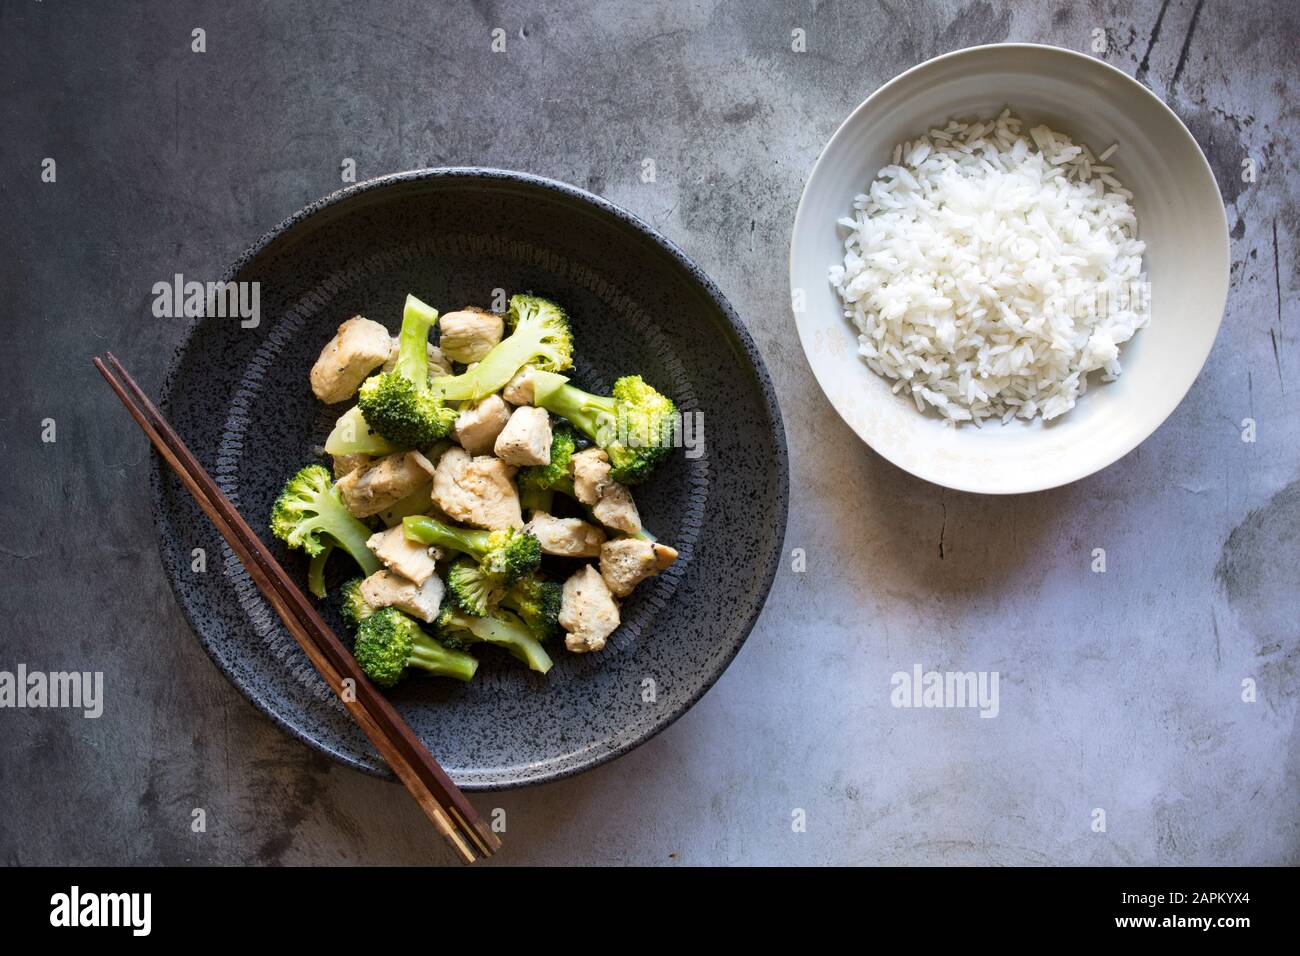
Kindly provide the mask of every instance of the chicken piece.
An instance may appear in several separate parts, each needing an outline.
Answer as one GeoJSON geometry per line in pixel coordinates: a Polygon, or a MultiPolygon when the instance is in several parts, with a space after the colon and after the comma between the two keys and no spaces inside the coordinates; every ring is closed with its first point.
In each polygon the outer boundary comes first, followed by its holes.
{"type": "Polygon", "coordinates": [[[453,520],[485,529],[522,528],[523,522],[518,493],[513,481],[515,470],[498,459],[488,456],[473,457],[461,448],[452,447],[443,454],[434,473],[432,499],[453,520]]]}
{"type": "Polygon", "coordinates": [[[616,630],[620,622],[618,605],[605,582],[594,566],[586,565],[567,580],[563,586],[559,622],[566,632],[565,644],[567,649],[576,653],[598,651],[604,648],[608,636],[616,630]]]}
{"type": "Polygon", "coordinates": [[[493,394],[471,406],[463,404],[453,430],[453,436],[470,455],[490,454],[499,435],[511,416],[510,408],[499,395],[493,394]]]}
{"type": "Polygon", "coordinates": [[[337,486],[349,511],[357,517],[366,517],[384,511],[428,481],[435,468],[419,451],[407,451],[385,456],[369,466],[352,471],[337,482],[337,486]]]}
{"type": "Polygon", "coordinates": [[[389,507],[379,512],[378,516],[386,528],[399,524],[405,517],[412,515],[425,514],[434,509],[431,496],[432,483],[431,479],[423,483],[407,495],[389,507]]]}
{"type": "Polygon", "coordinates": [[[333,456],[333,473],[336,480],[340,479],[358,469],[368,466],[373,459],[370,455],[359,453],[333,456]]]}
{"type": "Polygon", "coordinates": [[[408,539],[401,524],[385,531],[376,533],[367,540],[367,546],[387,569],[419,585],[423,585],[436,571],[436,560],[442,556],[439,550],[408,539]]]}
{"type": "Polygon", "coordinates": [[[495,441],[494,449],[496,456],[508,464],[518,466],[547,465],[550,461],[553,434],[548,412],[544,409],[526,406],[514,409],[508,422],[495,441]]]}
{"type": "MultiPolygon", "coordinates": [[[[438,347],[430,343],[427,347],[428,373],[430,377],[454,374],[452,364],[438,347]]],[[[395,368],[399,351],[399,338],[393,336],[387,359],[383,366],[383,372],[391,371],[395,368]]]]}
{"type": "Polygon", "coordinates": [[[607,454],[600,448],[589,448],[573,456],[571,460],[571,470],[574,482],[574,493],[580,502],[592,508],[594,516],[605,526],[630,535],[639,534],[642,527],[637,509],[629,489],[609,477],[610,466],[607,454]]]}
{"type": "Polygon", "coordinates": [[[435,574],[431,575],[420,586],[400,575],[382,569],[367,577],[361,584],[361,595],[365,603],[376,609],[384,607],[394,607],[428,623],[434,622],[438,614],[445,591],[444,582],[435,574]]]}
{"type": "Polygon", "coordinates": [[[533,383],[531,377],[533,370],[531,366],[525,366],[514,375],[501,392],[502,397],[511,404],[517,406],[531,405],[534,398],[533,383]]]}
{"type": "Polygon", "coordinates": [[[674,563],[679,556],[679,552],[670,546],[657,542],[652,542],[657,571],[664,571],[674,563]]]}
{"type": "Polygon", "coordinates": [[[628,535],[638,535],[642,528],[638,510],[628,488],[621,483],[610,481],[605,486],[599,501],[592,507],[592,513],[601,524],[628,535]]]}
{"type": "Polygon", "coordinates": [[[328,404],[338,403],[352,396],[365,378],[389,357],[391,340],[387,330],[383,325],[360,316],[355,316],[339,326],[336,335],[324,348],[310,372],[310,381],[313,392],[318,399],[328,404]]]}
{"type": "Polygon", "coordinates": [[[504,327],[501,315],[472,307],[467,307],[463,310],[442,315],[439,321],[441,350],[448,357],[457,362],[466,363],[479,362],[502,339],[504,327]]]}
{"type": "Polygon", "coordinates": [[[635,538],[621,538],[605,542],[600,551],[600,574],[612,593],[617,597],[626,597],[643,580],[656,574],[670,566],[678,556],[676,550],[664,545],[635,538]]]}
{"type": "Polygon", "coordinates": [[[607,454],[600,448],[589,448],[572,456],[571,463],[575,495],[582,504],[595,507],[609,481],[610,466],[607,454]]]}
{"type": "Polygon", "coordinates": [[[602,530],[587,522],[577,518],[558,518],[541,511],[533,511],[526,529],[536,537],[544,554],[578,558],[599,557],[606,536],[602,530]]]}

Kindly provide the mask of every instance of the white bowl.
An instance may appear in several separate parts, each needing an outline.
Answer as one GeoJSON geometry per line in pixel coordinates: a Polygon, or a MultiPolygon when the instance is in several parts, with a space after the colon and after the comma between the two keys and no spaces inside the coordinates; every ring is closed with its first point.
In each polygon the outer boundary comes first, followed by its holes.
{"type": "Polygon", "coordinates": [[[796,217],[791,248],[790,279],[797,327],[806,356],[823,391],[844,420],[879,454],[918,477],[958,490],[999,494],[1042,490],[1078,480],[1118,460],[1153,432],[1182,400],[1205,362],[1221,320],[1230,279],[1227,224],[1220,194],[1206,158],[1182,122],[1160,99],[1126,74],[1091,57],[1063,49],[1031,44],[999,44],[965,49],[927,61],[883,85],[850,115],[823,150],[808,179],[796,217]],[[857,353],[857,335],[828,279],[828,268],[843,261],[843,229],[836,224],[890,158],[894,144],[912,139],[951,118],[992,117],[1009,105],[1030,126],[1043,122],[1100,152],[1115,141],[1120,149],[1108,160],[1125,186],[1133,192],[1151,298],[1151,323],[1120,349],[1123,373],[1116,382],[1101,383],[1095,372],[1087,392],[1072,410],[1056,420],[948,426],[937,415],[919,413],[910,397],[891,393],[892,382],[872,372],[857,353]]]}

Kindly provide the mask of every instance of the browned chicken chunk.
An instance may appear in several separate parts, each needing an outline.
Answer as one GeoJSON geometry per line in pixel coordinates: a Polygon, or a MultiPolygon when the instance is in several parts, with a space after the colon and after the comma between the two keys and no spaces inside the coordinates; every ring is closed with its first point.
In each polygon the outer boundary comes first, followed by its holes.
{"type": "Polygon", "coordinates": [[[336,480],[344,477],[359,468],[364,468],[372,462],[372,456],[365,454],[358,453],[356,454],[345,454],[333,456],[333,472],[336,480]]]}
{"type": "Polygon", "coordinates": [[[610,466],[607,454],[599,448],[591,448],[574,455],[571,461],[571,469],[574,481],[574,492],[579,501],[592,508],[595,518],[607,527],[628,535],[638,535],[642,527],[637,508],[629,490],[623,485],[609,478],[610,466]]]}
{"type": "Polygon", "coordinates": [[[504,329],[503,318],[498,314],[471,307],[446,314],[439,319],[441,351],[452,360],[466,364],[480,361],[502,338],[504,329]]]}
{"type": "Polygon", "coordinates": [[[552,432],[549,415],[545,409],[524,406],[515,409],[506,425],[497,438],[494,447],[497,456],[508,464],[516,466],[545,465],[551,460],[552,432]]]}
{"type": "Polygon", "coordinates": [[[368,466],[354,470],[338,481],[337,486],[349,511],[358,517],[365,517],[382,512],[430,480],[435,468],[419,451],[398,452],[379,459],[368,466]]]}
{"type": "Polygon", "coordinates": [[[339,326],[335,337],[325,346],[310,373],[312,391],[318,399],[328,404],[338,403],[354,395],[364,379],[388,359],[392,339],[384,326],[360,316],[355,316],[339,326]]]}
{"type": "Polygon", "coordinates": [[[388,569],[418,585],[423,585],[436,571],[436,560],[442,555],[438,550],[406,538],[402,524],[375,534],[367,540],[367,546],[388,569]]]}
{"type": "Polygon", "coordinates": [[[602,530],[587,522],[577,518],[558,518],[544,512],[534,511],[526,527],[538,540],[543,553],[558,556],[583,558],[600,556],[601,547],[607,537],[602,530]]]}
{"type": "Polygon", "coordinates": [[[445,591],[444,583],[436,574],[432,574],[421,584],[387,570],[381,570],[367,577],[361,584],[361,597],[372,608],[393,607],[431,624],[437,617],[445,591]]]}
{"type": "Polygon", "coordinates": [[[600,574],[615,597],[625,597],[633,591],[637,584],[667,568],[675,561],[678,555],[672,547],[635,538],[622,538],[605,542],[600,551],[600,574]]]}
{"type": "Polygon", "coordinates": [[[460,410],[452,434],[463,448],[472,455],[491,454],[498,437],[510,419],[510,408],[500,396],[493,394],[473,405],[463,405],[460,410]]]}
{"type": "Polygon", "coordinates": [[[618,605],[601,576],[593,566],[586,565],[567,580],[563,587],[559,622],[567,633],[565,641],[566,648],[577,653],[599,651],[605,647],[608,636],[616,630],[620,622],[618,605]]]}
{"type": "Polygon", "coordinates": [[[453,520],[485,529],[523,528],[523,520],[517,491],[513,481],[514,469],[494,457],[484,456],[473,457],[462,449],[453,447],[444,453],[435,470],[432,496],[435,503],[453,520]]]}
{"type": "Polygon", "coordinates": [[[515,406],[531,405],[534,397],[533,383],[530,376],[533,370],[530,366],[525,366],[516,373],[504,388],[501,394],[506,401],[515,406]]]}

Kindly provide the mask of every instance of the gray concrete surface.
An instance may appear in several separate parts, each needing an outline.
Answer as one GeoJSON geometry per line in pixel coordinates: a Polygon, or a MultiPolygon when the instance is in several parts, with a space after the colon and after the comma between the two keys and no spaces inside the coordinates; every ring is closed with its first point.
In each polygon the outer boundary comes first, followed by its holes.
{"type": "Polygon", "coordinates": [[[182,326],[150,315],[151,285],[176,273],[215,278],[251,238],[339,183],[342,159],[354,156],[362,177],[423,165],[488,164],[533,171],[588,187],[633,210],[672,237],[716,279],[754,333],[783,397],[795,492],[786,547],[806,549],[807,571],[780,573],[761,621],[732,667],[690,715],[634,754],[575,780],[478,799],[507,813],[503,863],[1300,864],[1300,757],[1297,752],[1300,465],[1296,149],[1298,11],[1293,3],[1213,0],[1043,5],[999,2],[478,4],[396,2],[103,4],[6,0],[0,6],[0,322],[6,398],[0,408],[0,667],[104,670],[106,713],[93,721],[62,711],[0,710],[0,860],[9,863],[444,863],[444,849],[400,788],[330,764],[276,729],[223,680],[190,634],[160,569],[149,512],[146,445],[88,366],[90,354],[111,347],[154,389],[182,326]],[[909,478],[864,448],[824,401],[802,357],[787,304],[788,230],[807,170],[839,120],[880,83],[925,58],[963,46],[1014,38],[1088,50],[1096,28],[1107,36],[1105,59],[1143,80],[1187,120],[1215,167],[1232,227],[1232,295],[1215,351],[1186,401],[1148,442],[1105,472],[1061,490],[1003,501],[948,492],[909,478]],[[890,674],[923,667],[1001,672],[1000,715],[891,707],[890,674]],[[639,181],[642,158],[655,158],[657,182],[639,181]],[[57,160],[57,182],[41,182],[43,158],[57,160]],[[191,29],[206,30],[206,53],[191,52],[191,29]],[[192,809],[206,810],[207,832],[191,832],[192,809]],[[1107,550],[1106,573],[1091,571],[1093,548],[1107,550]],[[57,442],[40,441],[44,418],[56,419],[57,442]],[[794,28],[806,30],[807,53],[790,50],[794,28]],[[504,55],[489,49],[495,27],[508,38],[504,55]],[[1258,180],[1242,182],[1243,159],[1256,160],[1258,180]],[[1242,442],[1244,418],[1256,420],[1257,441],[1242,442]],[[1247,677],[1259,688],[1255,703],[1241,700],[1247,677]]]}

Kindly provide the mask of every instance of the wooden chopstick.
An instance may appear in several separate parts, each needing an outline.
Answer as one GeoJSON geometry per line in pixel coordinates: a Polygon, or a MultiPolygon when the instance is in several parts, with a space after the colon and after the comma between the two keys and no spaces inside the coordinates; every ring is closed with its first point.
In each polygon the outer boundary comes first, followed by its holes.
{"type": "Polygon", "coordinates": [[[353,679],[356,701],[343,701],[365,729],[378,731],[371,738],[405,784],[419,782],[421,792],[411,791],[445,837],[448,817],[455,822],[465,839],[450,840],[462,859],[473,860],[466,839],[481,856],[491,855],[501,842],[478,818],[471,806],[384,698],[356,665],[354,660],[179,438],[117,360],[110,354],[108,359],[134,398],[130,399],[99,360],[95,363],[147,434],[233,548],[315,665],[324,662],[335,675],[335,691],[341,691],[343,678],[353,679]]]}
{"type": "Polygon", "coordinates": [[[500,840],[489,828],[388,701],[357,666],[354,659],[182,441],[178,435],[111,352],[107,357],[113,372],[97,357],[94,363],[118,397],[229,544],[300,646],[437,828],[465,862],[492,855],[500,846],[500,840]],[[344,680],[351,679],[356,694],[344,695],[344,680]]]}

